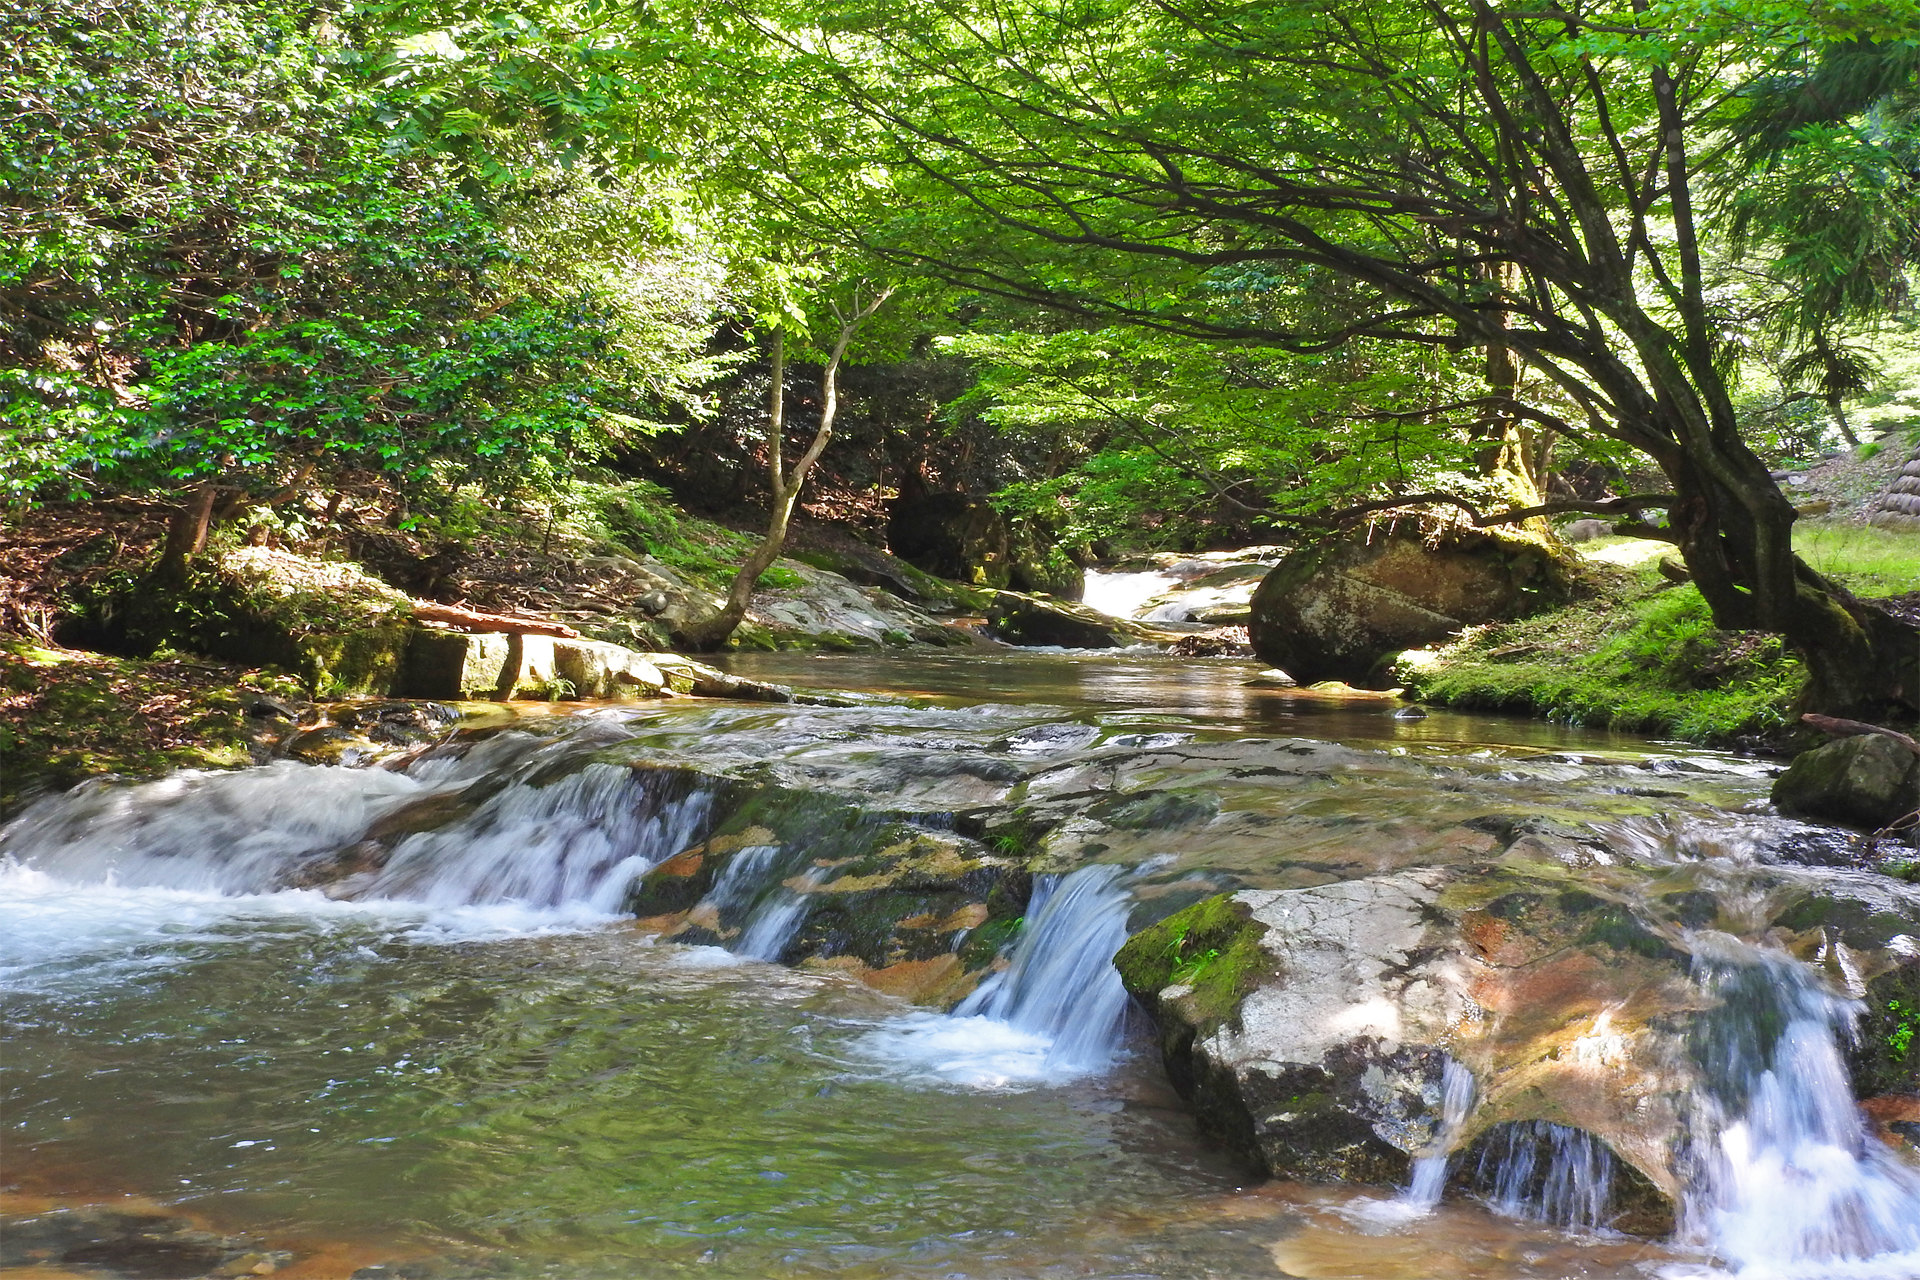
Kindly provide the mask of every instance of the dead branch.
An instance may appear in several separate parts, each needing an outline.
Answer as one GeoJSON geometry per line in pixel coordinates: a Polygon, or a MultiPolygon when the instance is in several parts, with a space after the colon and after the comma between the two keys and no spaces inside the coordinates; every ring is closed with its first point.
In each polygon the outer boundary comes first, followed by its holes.
{"type": "Polygon", "coordinates": [[[413,616],[420,621],[441,623],[470,631],[541,635],[567,639],[582,639],[581,633],[566,625],[548,620],[522,618],[499,614],[484,613],[446,604],[416,602],[412,607],[413,616]]]}
{"type": "Polygon", "coordinates": [[[1920,741],[1908,735],[1886,727],[1813,713],[1805,713],[1800,718],[1803,723],[1835,737],[1862,736],[1883,736],[1895,741],[1916,755],[1920,755],[1920,741]]]}

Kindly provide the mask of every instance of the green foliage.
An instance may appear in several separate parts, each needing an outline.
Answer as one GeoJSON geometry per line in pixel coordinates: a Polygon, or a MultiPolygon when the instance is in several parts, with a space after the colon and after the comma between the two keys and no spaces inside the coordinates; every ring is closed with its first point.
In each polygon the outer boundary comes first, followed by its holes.
{"type": "Polygon", "coordinates": [[[0,54],[0,66],[25,106],[0,122],[11,196],[0,220],[0,497],[82,492],[99,485],[165,489],[205,479],[264,495],[283,484],[375,470],[412,489],[471,482],[492,493],[560,486],[575,462],[641,430],[711,367],[697,350],[709,331],[718,282],[685,252],[672,298],[646,288],[645,236],[610,234],[605,207],[553,172],[538,187],[465,182],[445,157],[395,138],[392,91],[370,82],[355,13],[326,3],[289,9],[251,0],[136,5],[127,0],[41,5],[0,54]]]}
{"type": "Polygon", "coordinates": [[[1897,999],[1889,999],[1886,1005],[1887,1012],[1896,1020],[1896,1024],[1886,1036],[1886,1043],[1891,1056],[1895,1062],[1904,1062],[1920,1024],[1920,1008],[1910,1008],[1897,999]]]}

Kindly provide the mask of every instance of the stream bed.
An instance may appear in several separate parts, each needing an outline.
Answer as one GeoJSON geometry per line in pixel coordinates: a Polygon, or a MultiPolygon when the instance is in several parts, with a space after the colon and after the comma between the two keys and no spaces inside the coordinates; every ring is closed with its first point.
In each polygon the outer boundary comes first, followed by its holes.
{"type": "MultiPolygon", "coordinates": [[[[645,704],[536,715],[463,751],[428,752],[397,770],[274,766],[54,797],[0,833],[0,1067],[0,1276],[20,1280],[86,1275],[168,1280],[255,1274],[326,1277],[1267,1277],[1417,1280],[1725,1275],[1709,1237],[1667,1243],[1537,1221],[1497,1195],[1454,1194],[1407,1212],[1404,1191],[1277,1182],[1200,1134],[1102,956],[1123,936],[1132,901],[1247,883],[1322,884],[1442,857],[1487,806],[1587,823],[1692,885],[1720,875],[1716,859],[1785,879],[1871,873],[1768,859],[1769,841],[1839,848],[1844,839],[1766,814],[1767,766],[1723,754],[1530,722],[1448,714],[1396,719],[1397,704],[1246,687],[1252,665],[1140,655],[741,656],[738,673],[854,696],[850,705],[645,704]],[[917,1008],[817,962],[792,968],[752,957],[792,955],[813,871],[771,870],[745,925],[722,946],[661,942],[624,911],[632,881],[698,840],[709,802],[700,793],[636,792],[608,756],[917,808],[930,831],[1017,785],[1037,803],[1117,761],[1217,799],[1204,834],[1141,830],[1076,847],[1084,868],[1039,876],[1011,962],[950,1014],[917,1008]],[[1248,738],[1346,743],[1337,767],[1285,785],[1220,766],[1248,738]],[[399,815],[433,811],[380,868],[324,881],[311,870],[399,815]]],[[[1920,1276],[1920,1254],[1778,1271],[1779,1275],[1920,1276]]]]}

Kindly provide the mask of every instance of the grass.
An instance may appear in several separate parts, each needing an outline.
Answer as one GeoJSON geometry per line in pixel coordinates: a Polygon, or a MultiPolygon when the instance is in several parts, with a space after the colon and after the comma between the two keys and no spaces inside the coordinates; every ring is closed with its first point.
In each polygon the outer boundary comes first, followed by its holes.
{"type": "Polygon", "coordinates": [[[1817,571],[1835,579],[1862,597],[1895,595],[1920,590],[1920,532],[1906,532],[1861,525],[1803,522],[1795,527],[1795,550],[1817,571]]]}
{"type": "Polygon", "coordinates": [[[1777,739],[1791,724],[1790,709],[1805,683],[1804,669],[1776,635],[1756,632],[1726,632],[1714,627],[1705,601],[1691,585],[1672,586],[1649,565],[1603,572],[1597,593],[1564,608],[1521,621],[1470,628],[1446,647],[1404,657],[1397,678],[1420,699],[1440,705],[1525,712],[1572,724],[1667,734],[1696,741],[1759,744],[1777,739]]]}
{"type": "MultiPolygon", "coordinates": [[[[1782,740],[1791,723],[1791,709],[1806,680],[1803,667],[1771,633],[1722,631],[1714,626],[1705,602],[1691,585],[1673,585],[1659,575],[1655,562],[1673,548],[1653,541],[1604,537],[1578,548],[1593,571],[1595,593],[1566,607],[1522,621],[1471,628],[1442,648],[1405,655],[1398,670],[1398,680],[1423,701],[1458,707],[1518,711],[1578,725],[1665,734],[1696,741],[1759,746],[1782,740]]],[[[1920,591],[1920,535],[1841,523],[1805,523],[1796,528],[1796,548],[1809,564],[1865,598],[1920,591]]]]}

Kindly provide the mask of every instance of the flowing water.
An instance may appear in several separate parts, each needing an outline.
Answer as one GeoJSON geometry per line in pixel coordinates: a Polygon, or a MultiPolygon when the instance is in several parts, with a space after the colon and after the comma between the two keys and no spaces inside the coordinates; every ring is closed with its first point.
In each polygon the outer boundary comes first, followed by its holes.
{"type": "MultiPolygon", "coordinates": [[[[1725,1087],[1701,1103],[1699,1179],[1680,1244],[1660,1245],[1600,1233],[1589,1193],[1604,1154],[1545,1130],[1509,1133],[1511,1151],[1487,1158],[1480,1198],[1440,1195],[1454,1141],[1476,1102],[1470,1074],[1448,1074],[1441,1128],[1396,1216],[1367,1191],[1268,1184],[1200,1139],[1137,1027],[1110,963],[1137,901],[1235,854],[1193,838],[1141,836],[1138,854],[1038,878],[1006,967],[949,1015],[913,1008],[831,972],[774,966],[805,913],[809,852],[766,843],[740,851],[707,898],[747,922],[726,950],[658,943],[618,914],[635,876],[702,839],[711,798],[689,761],[947,811],[976,802],[1001,759],[1066,777],[1090,751],[1190,744],[1191,786],[1217,787],[1226,830],[1369,831],[1366,857],[1502,799],[1536,811],[1581,813],[1631,855],[1690,877],[1740,860],[1766,778],[1750,762],[1612,736],[1446,713],[1395,721],[1392,707],[1244,687],[1251,665],[1117,657],[816,659],[772,655],[736,661],[754,675],[886,695],[846,707],[686,704],[583,710],[381,770],[294,765],[83,790],[36,807],[0,838],[0,1006],[5,1012],[2,1274],[204,1275],[157,1252],[37,1245],[87,1205],[125,1205],[281,1250],[288,1276],[843,1277],[1642,1277],[1654,1274],[1920,1275],[1920,1199],[1910,1170],[1866,1139],[1838,1057],[1852,1008],[1798,963],[1729,939],[1697,978],[1728,1012],[1696,1049],[1725,1087]],[[1338,776],[1292,789],[1233,782],[1205,763],[1204,748],[1252,734],[1338,738],[1368,749],[1338,776]],[[638,774],[593,754],[613,744],[659,763],[638,774]],[[358,854],[370,834],[393,846],[377,865],[358,854]]],[[[1764,866],[1774,881],[1814,871],[1764,866]]]]}

